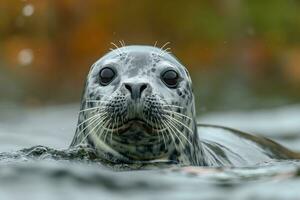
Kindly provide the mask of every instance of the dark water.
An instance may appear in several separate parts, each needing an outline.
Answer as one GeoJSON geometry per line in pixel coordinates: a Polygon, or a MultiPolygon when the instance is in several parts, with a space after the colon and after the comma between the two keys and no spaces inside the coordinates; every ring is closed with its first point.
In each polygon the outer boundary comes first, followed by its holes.
{"type": "MultiPolygon", "coordinates": [[[[193,167],[153,170],[113,171],[101,165],[92,153],[81,150],[65,150],[72,138],[76,121],[77,106],[70,106],[52,107],[43,109],[23,110],[14,106],[6,105],[0,109],[7,114],[0,114],[0,152],[0,179],[0,199],[85,199],[89,198],[98,199],[208,199],[268,199],[273,200],[292,199],[300,199],[300,161],[280,161],[269,163],[263,163],[258,166],[247,168],[215,168],[193,167]],[[43,145],[34,147],[36,145],[43,145]]],[[[297,135],[297,123],[291,123],[285,133],[280,134],[274,129],[274,139],[295,150],[300,147],[300,135],[297,135]]],[[[224,113],[201,118],[210,121],[215,120],[219,123],[233,123],[242,124],[240,114],[236,121],[231,114],[232,121],[218,121],[224,113]]],[[[263,128],[249,125],[243,129],[254,130],[263,133],[263,128]]],[[[275,122],[271,122],[266,135],[272,136],[271,128],[275,122]]],[[[256,113],[257,117],[264,114],[267,116],[271,111],[256,113]]],[[[273,120],[266,118],[268,123],[273,120]]],[[[283,114],[286,109],[278,114],[283,114]]]]}

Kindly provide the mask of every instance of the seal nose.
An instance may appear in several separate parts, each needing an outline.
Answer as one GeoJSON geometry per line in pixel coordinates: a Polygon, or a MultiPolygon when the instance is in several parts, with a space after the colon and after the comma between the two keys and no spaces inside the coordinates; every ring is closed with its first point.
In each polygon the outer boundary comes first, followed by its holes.
{"type": "Polygon", "coordinates": [[[146,83],[125,83],[125,87],[131,94],[131,98],[135,100],[139,99],[141,97],[142,93],[148,86],[148,84],[146,83]]]}

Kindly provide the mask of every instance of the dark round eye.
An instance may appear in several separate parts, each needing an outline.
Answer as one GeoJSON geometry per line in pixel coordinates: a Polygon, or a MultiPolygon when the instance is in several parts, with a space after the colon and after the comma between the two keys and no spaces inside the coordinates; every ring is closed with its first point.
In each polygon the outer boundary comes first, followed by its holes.
{"type": "Polygon", "coordinates": [[[173,70],[169,70],[165,72],[162,74],[162,78],[163,82],[169,87],[172,88],[176,87],[179,81],[179,76],[177,72],[173,70]]]}
{"type": "Polygon", "coordinates": [[[113,71],[111,68],[106,67],[104,68],[100,71],[99,76],[100,84],[105,86],[107,85],[114,79],[115,75],[114,69],[113,71]]]}

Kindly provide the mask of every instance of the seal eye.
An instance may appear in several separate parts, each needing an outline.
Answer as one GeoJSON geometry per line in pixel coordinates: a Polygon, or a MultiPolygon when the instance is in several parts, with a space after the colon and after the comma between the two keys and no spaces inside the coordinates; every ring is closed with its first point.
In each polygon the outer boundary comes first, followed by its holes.
{"type": "Polygon", "coordinates": [[[110,68],[106,67],[104,68],[100,71],[99,76],[100,84],[105,86],[109,84],[113,79],[115,76],[115,72],[110,68]]]}
{"type": "Polygon", "coordinates": [[[179,76],[177,72],[173,70],[169,70],[165,72],[162,75],[162,79],[163,81],[167,86],[171,88],[175,88],[177,85],[179,80],[179,76]]]}

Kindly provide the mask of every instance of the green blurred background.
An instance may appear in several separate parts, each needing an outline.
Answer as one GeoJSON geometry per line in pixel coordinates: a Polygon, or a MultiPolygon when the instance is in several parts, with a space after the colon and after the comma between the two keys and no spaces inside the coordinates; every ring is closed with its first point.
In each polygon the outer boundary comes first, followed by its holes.
{"type": "Polygon", "coordinates": [[[138,1],[122,0],[0,0],[0,102],[12,102],[27,106],[38,106],[79,102],[84,80],[90,66],[94,62],[112,47],[111,42],[118,44],[118,40],[124,40],[126,44],[138,44],[153,45],[157,40],[160,47],[168,41],[172,51],[191,72],[194,83],[198,112],[203,112],[219,110],[247,109],[285,105],[300,102],[300,1],[294,0],[268,0],[264,1],[254,0],[223,0],[181,1],[177,0],[167,1],[142,0],[138,1]]]}

